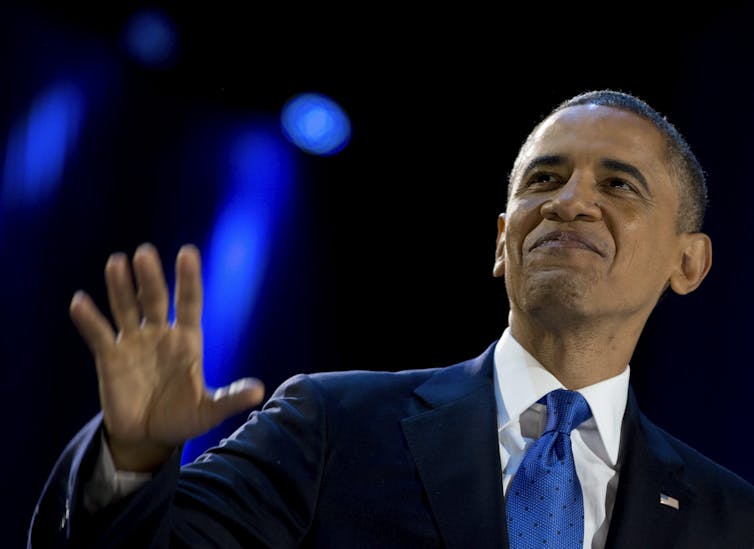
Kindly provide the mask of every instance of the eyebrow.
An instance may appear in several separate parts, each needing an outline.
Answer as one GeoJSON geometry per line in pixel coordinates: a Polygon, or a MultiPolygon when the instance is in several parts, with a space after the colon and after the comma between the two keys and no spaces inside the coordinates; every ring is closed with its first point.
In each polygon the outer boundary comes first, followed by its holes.
{"type": "Polygon", "coordinates": [[[644,188],[649,193],[649,185],[646,179],[639,169],[632,165],[618,160],[608,158],[601,161],[601,165],[606,168],[622,172],[636,179],[644,188]]]}
{"type": "Polygon", "coordinates": [[[522,177],[535,168],[542,166],[552,167],[565,164],[565,157],[561,155],[543,155],[534,158],[528,163],[522,173],[522,177]]]}
{"type": "MultiPolygon", "coordinates": [[[[649,192],[649,185],[647,180],[639,169],[631,164],[616,159],[606,158],[600,161],[602,167],[615,171],[621,172],[632,177],[639,182],[646,191],[649,192]]],[[[535,168],[542,166],[550,167],[559,166],[565,164],[567,159],[562,155],[542,155],[531,160],[526,166],[522,173],[522,176],[526,174],[535,168]]]]}

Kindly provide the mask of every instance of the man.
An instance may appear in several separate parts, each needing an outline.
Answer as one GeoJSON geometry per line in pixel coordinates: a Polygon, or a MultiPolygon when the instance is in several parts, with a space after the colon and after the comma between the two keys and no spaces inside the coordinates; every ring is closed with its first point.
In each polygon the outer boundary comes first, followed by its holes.
{"type": "Polygon", "coordinates": [[[77,435],[58,461],[41,497],[30,530],[30,544],[41,546],[337,547],[467,547],[754,548],[754,487],[656,427],[641,414],[629,384],[629,361],[649,315],[665,291],[687,294],[699,287],[711,266],[711,241],[700,231],[707,199],[703,171],[682,136],[663,117],[633,95],[605,90],[581,94],[562,104],[538,124],[522,146],[511,173],[506,213],[500,215],[493,275],[504,276],[510,308],[508,329],[477,358],[445,368],[390,372],[362,371],[300,375],[289,380],[232,436],[191,464],[179,469],[180,444],[234,413],[261,402],[263,389],[259,380],[242,380],[212,395],[204,388],[201,364],[201,287],[198,250],[183,246],[176,261],[176,322],[167,324],[168,295],[157,252],[147,244],[136,251],[132,263],[138,289],[132,288],[129,261],[117,253],[106,264],[107,288],[117,334],[87,296],[78,292],[71,303],[71,315],[96,359],[103,411],[77,435]],[[546,507],[568,490],[567,504],[546,507]],[[541,491],[547,476],[559,481],[541,491]]]}

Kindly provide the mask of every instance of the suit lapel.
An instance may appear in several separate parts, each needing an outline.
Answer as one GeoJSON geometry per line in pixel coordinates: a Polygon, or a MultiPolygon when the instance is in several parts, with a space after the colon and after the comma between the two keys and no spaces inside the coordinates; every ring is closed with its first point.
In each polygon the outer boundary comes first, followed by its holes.
{"type": "Polygon", "coordinates": [[[501,470],[497,437],[496,410],[493,387],[493,344],[477,359],[441,370],[415,391],[417,399],[417,413],[402,420],[402,426],[410,450],[429,498],[431,508],[446,544],[450,548],[507,548],[501,470]]]}
{"type": "Polygon", "coordinates": [[[622,464],[606,549],[669,548],[674,546],[674,541],[694,504],[695,494],[683,480],[683,463],[679,455],[668,443],[660,431],[641,414],[633,391],[629,389],[629,397],[622,430],[622,464]],[[662,504],[661,495],[667,496],[662,504]]]}

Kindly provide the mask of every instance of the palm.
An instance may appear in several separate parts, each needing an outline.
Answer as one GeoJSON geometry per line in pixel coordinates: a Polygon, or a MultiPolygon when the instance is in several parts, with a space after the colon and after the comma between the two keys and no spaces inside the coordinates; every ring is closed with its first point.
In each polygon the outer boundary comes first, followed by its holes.
{"type": "Polygon", "coordinates": [[[152,440],[166,444],[178,444],[210,428],[199,414],[203,400],[207,397],[202,374],[202,334],[198,329],[166,325],[163,329],[146,327],[136,334],[120,334],[112,350],[100,359],[104,364],[98,365],[103,378],[100,391],[102,404],[109,433],[125,440],[152,440]]]}

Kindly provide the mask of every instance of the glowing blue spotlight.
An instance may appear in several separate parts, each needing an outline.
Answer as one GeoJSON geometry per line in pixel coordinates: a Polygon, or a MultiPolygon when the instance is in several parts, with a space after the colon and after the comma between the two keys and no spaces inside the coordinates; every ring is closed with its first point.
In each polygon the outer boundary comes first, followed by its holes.
{"type": "Polygon", "coordinates": [[[270,216],[262,204],[242,203],[235,205],[231,204],[218,218],[207,253],[205,284],[205,308],[203,316],[205,324],[205,347],[206,351],[205,378],[210,385],[219,386],[227,382],[232,374],[236,352],[244,337],[267,261],[270,243],[270,216]]]}
{"type": "Polygon", "coordinates": [[[127,50],[137,61],[147,66],[155,68],[163,68],[173,64],[177,55],[177,33],[174,25],[168,16],[157,10],[144,10],[132,15],[124,27],[124,39],[127,50]]]}
{"type": "Polygon", "coordinates": [[[223,384],[232,374],[234,357],[239,345],[248,339],[248,321],[256,299],[271,248],[274,244],[274,229],[285,197],[289,192],[292,176],[292,163],[281,139],[262,131],[254,131],[239,138],[229,152],[229,176],[226,203],[217,220],[207,253],[205,281],[205,307],[203,318],[206,323],[205,336],[206,359],[205,370],[207,382],[216,385],[223,384]]]}
{"type": "Polygon", "coordinates": [[[60,83],[50,87],[38,96],[33,103],[27,118],[17,123],[11,131],[7,144],[3,175],[2,200],[5,207],[26,206],[37,204],[49,196],[60,183],[66,158],[77,140],[83,111],[83,97],[79,90],[70,83],[60,83]]]}
{"type": "MultiPolygon", "coordinates": [[[[225,203],[216,221],[204,259],[204,307],[203,316],[205,353],[204,372],[207,385],[217,387],[226,384],[237,377],[239,352],[253,340],[254,333],[252,317],[264,280],[271,253],[276,244],[275,240],[287,197],[291,191],[294,165],[290,149],[276,131],[260,131],[251,132],[241,137],[229,151],[229,167],[225,203]]],[[[182,456],[183,464],[194,460],[208,445],[216,443],[216,433],[210,432],[188,442],[182,456]]]]}
{"type": "Polygon", "coordinates": [[[326,156],[338,153],[348,144],[351,134],[351,126],[349,118],[341,107],[334,101],[322,95],[313,93],[305,93],[297,96],[287,102],[282,109],[281,122],[284,135],[293,143],[303,150],[309,153],[326,156]]]}

